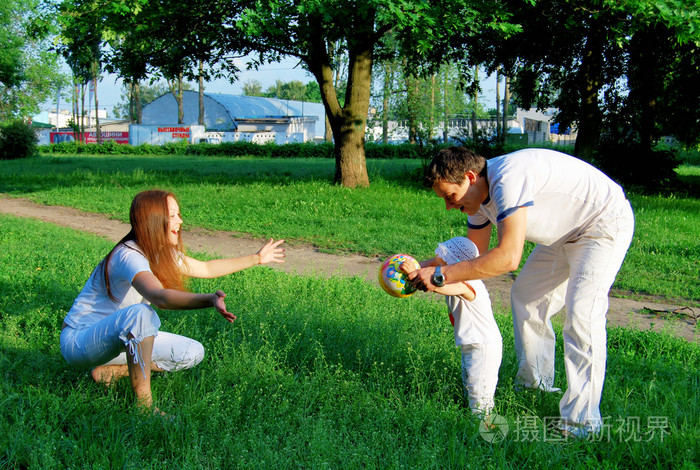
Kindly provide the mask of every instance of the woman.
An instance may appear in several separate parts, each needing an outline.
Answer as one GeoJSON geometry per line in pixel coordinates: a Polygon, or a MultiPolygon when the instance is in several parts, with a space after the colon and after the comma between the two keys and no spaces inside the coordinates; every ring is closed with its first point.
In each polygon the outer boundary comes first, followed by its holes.
{"type": "Polygon", "coordinates": [[[198,294],[184,291],[184,277],[211,278],[222,276],[260,264],[284,261],[284,249],[279,247],[283,242],[271,239],[255,254],[235,258],[200,261],[184,255],[180,229],[182,224],[177,199],[173,193],[159,190],[148,190],[135,195],[130,210],[131,230],[110,252],[95,269],[64,320],[60,340],[62,354],[69,364],[85,367],[94,367],[91,372],[94,381],[108,385],[118,379],[128,375],[139,407],[154,411],[150,382],[150,371],[173,371],[194,367],[203,359],[204,347],[197,341],[175,334],[159,331],[160,319],[151,305],[161,309],[184,310],[212,307],[231,323],[237,318],[226,309],[224,292],[219,290],[211,294],[198,294]]]}

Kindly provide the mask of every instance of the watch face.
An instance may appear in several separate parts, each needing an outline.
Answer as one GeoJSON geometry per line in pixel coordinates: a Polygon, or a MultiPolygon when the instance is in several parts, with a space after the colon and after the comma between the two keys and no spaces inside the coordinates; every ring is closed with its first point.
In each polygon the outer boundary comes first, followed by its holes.
{"type": "Polygon", "coordinates": [[[442,287],[444,284],[444,275],[440,273],[435,273],[432,277],[432,282],[438,287],[442,287]]]}

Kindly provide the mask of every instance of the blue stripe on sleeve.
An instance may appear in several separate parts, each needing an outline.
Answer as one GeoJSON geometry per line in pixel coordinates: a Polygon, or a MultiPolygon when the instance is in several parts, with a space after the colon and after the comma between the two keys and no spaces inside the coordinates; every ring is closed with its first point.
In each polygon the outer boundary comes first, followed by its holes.
{"type": "Polygon", "coordinates": [[[499,223],[503,220],[509,216],[514,212],[521,207],[525,207],[534,206],[534,201],[530,201],[528,202],[516,207],[510,208],[504,211],[497,216],[497,223],[499,223]]]}
{"type": "Polygon", "coordinates": [[[471,229],[481,229],[486,227],[490,225],[491,223],[492,222],[488,221],[483,224],[478,225],[472,224],[468,222],[468,228],[471,229]]]}

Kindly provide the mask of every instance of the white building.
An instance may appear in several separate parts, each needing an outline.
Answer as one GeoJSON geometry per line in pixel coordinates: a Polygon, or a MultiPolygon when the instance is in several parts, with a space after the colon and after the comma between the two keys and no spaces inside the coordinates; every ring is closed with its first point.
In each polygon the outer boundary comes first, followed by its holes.
{"type": "Polygon", "coordinates": [[[522,128],[522,132],[528,136],[528,142],[532,143],[537,142],[570,143],[574,143],[576,138],[576,134],[570,130],[565,131],[553,132],[553,120],[555,115],[558,110],[554,108],[549,108],[542,111],[535,109],[526,110],[518,108],[516,118],[522,128]]]}
{"type": "MultiPolygon", "coordinates": [[[[60,109],[57,111],[44,111],[32,118],[35,121],[49,124],[55,128],[64,129],[70,128],[70,123],[74,118],[73,114],[70,110],[60,109]]],[[[97,114],[94,109],[91,109],[85,117],[83,117],[85,129],[86,128],[94,127],[96,121],[95,116],[97,115],[101,121],[107,118],[107,109],[100,109],[97,114]]]]}

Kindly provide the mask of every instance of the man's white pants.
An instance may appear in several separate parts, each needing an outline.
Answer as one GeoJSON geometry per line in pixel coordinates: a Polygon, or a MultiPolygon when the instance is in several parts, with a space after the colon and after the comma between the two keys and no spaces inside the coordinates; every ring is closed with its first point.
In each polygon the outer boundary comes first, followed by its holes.
{"type": "Polygon", "coordinates": [[[595,432],[602,427],[600,406],[606,363],[606,316],[608,308],[608,294],[631,242],[634,228],[634,219],[630,204],[625,201],[624,207],[608,212],[608,216],[597,225],[582,233],[578,239],[560,246],[536,246],[513,286],[511,296],[513,313],[515,346],[520,366],[515,383],[525,387],[552,390],[554,379],[555,336],[550,319],[565,306],[566,317],[563,329],[565,368],[568,386],[560,402],[562,428],[580,433],[595,432]]]}

